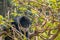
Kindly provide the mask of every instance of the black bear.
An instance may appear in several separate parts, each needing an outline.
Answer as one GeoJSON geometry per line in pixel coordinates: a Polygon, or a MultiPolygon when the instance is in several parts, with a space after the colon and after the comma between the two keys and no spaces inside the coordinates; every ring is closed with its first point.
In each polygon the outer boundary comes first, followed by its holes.
{"type": "MultiPolygon", "coordinates": [[[[20,26],[18,26],[18,24],[21,25],[22,28],[23,27],[25,29],[29,28],[31,24],[31,21],[28,17],[24,16],[21,16],[14,18],[14,22],[10,23],[15,26],[15,27],[20,33],[20,30],[21,30],[22,35],[23,34],[25,33],[20,29],[19,29],[20,26]]],[[[28,29],[26,32],[26,36],[28,39],[28,29]]],[[[6,38],[9,36],[5,37],[5,40],[9,40],[6,38]]],[[[11,39],[11,38],[10,37],[10,39],[11,39]]]]}

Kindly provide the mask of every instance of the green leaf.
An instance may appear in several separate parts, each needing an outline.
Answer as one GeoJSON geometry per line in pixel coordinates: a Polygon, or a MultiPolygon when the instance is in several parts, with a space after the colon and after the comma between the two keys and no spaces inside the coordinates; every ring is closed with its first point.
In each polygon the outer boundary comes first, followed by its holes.
{"type": "Polygon", "coordinates": [[[58,34],[58,36],[54,39],[56,40],[60,40],[60,34],[58,34]]]}
{"type": "Polygon", "coordinates": [[[26,7],[20,7],[19,10],[24,11],[28,10],[27,9],[26,7]]]}
{"type": "Polygon", "coordinates": [[[57,31],[58,30],[53,30],[52,29],[51,34],[55,34],[57,31]]]}
{"type": "Polygon", "coordinates": [[[39,22],[42,23],[44,21],[43,18],[39,17],[41,18],[38,18],[39,22]]]}

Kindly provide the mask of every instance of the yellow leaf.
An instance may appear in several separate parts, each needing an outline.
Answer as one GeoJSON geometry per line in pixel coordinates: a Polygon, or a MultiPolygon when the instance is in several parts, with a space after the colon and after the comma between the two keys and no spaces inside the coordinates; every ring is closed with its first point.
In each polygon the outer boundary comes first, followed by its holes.
{"type": "Polygon", "coordinates": [[[32,9],[31,8],[32,13],[37,13],[37,11],[32,9]]]}
{"type": "Polygon", "coordinates": [[[11,14],[15,17],[16,15],[17,17],[17,13],[14,12],[14,13],[11,14]]]}
{"type": "Polygon", "coordinates": [[[0,15],[0,19],[3,19],[3,17],[4,16],[0,15]]]}
{"type": "Polygon", "coordinates": [[[28,9],[24,7],[20,7],[19,10],[24,11],[28,9]]]}
{"type": "Polygon", "coordinates": [[[56,3],[56,0],[49,0],[52,2],[56,3]]]}
{"type": "Polygon", "coordinates": [[[57,8],[56,5],[52,5],[52,8],[55,9],[57,8]]]}
{"type": "Polygon", "coordinates": [[[18,2],[17,4],[16,2],[15,6],[19,6],[18,2]]]}
{"type": "Polygon", "coordinates": [[[5,22],[4,21],[0,21],[0,24],[4,24],[5,22]]]}
{"type": "Polygon", "coordinates": [[[14,22],[14,20],[10,19],[10,22],[14,22]]]}
{"type": "Polygon", "coordinates": [[[17,2],[19,0],[13,0],[13,2],[17,2]]]}

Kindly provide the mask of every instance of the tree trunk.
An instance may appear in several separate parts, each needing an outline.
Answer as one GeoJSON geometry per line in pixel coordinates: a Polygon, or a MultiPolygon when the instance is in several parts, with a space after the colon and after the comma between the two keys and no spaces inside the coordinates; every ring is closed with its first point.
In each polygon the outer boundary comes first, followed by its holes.
{"type": "Polygon", "coordinates": [[[7,0],[0,0],[0,15],[6,16],[5,15],[7,12],[7,0]]]}

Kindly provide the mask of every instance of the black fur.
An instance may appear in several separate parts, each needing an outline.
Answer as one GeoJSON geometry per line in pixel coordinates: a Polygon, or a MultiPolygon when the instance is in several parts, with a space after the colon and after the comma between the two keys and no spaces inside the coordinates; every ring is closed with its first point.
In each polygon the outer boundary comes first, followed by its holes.
{"type": "MultiPolygon", "coordinates": [[[[19,31],[20,30],[18,26],[18,23],[21,24],[22,27],[25,28],[29,28],[29,27],[31,24],[31,22],[29,18],[25,16],[20,17],[22,16],[14,18],[14,22],[10,23],[13,25],[15,25],[15,28],[19,31]]],[[[26,37],[28,38],[28,30],[26,33],[26,37]]],[[[6,36],[5,40],[9,40],[6,36]]],[[[21,33],[24,34],[24,33],[21,29],[21,33]]]]}

